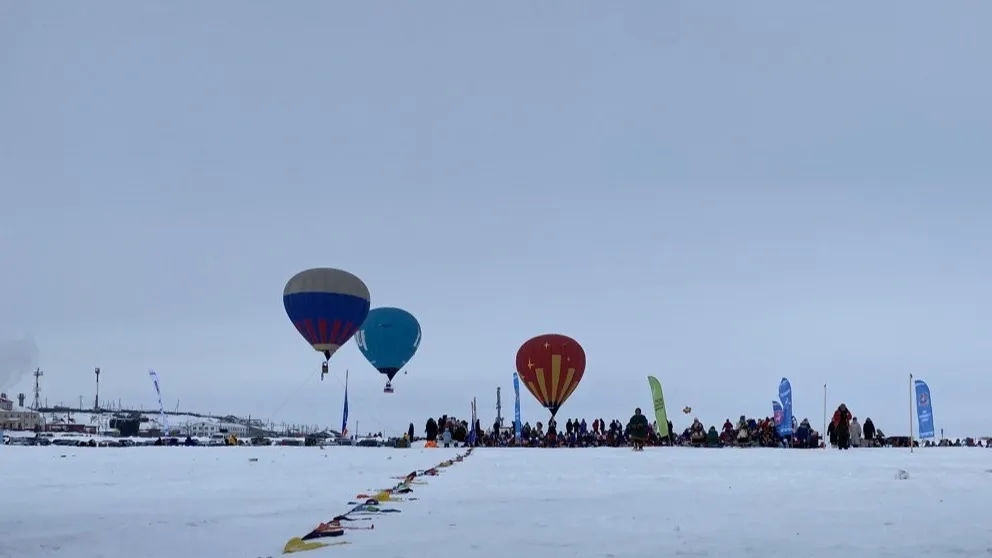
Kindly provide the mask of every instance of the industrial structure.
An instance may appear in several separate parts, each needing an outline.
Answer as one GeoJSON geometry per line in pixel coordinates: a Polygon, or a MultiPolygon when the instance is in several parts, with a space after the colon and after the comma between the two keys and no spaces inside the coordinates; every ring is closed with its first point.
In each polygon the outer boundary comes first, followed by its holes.
{"type": "Polygon", "coordinates": [[[0,430],[38,430],[43,424],[43,418],[42,414],[36,411],[22,408],[25,398],[24,394],[18,394],[18,404],[15,409],[14,402],[8,398],[6,393],[0,393],[0,430]]]}
{"type": "Polygon", "coordinates": [[[41,379],[46,375],[39,367],[33,373],[33,399],[29,408],[25,408],[25,393],[18,394],[16,403],[7,397],[7,393],[0,393],[0,431],[69,432],[83,434],[101,434],[126,437],[133,436],[161,437],[164,433],[158,417],[148,415],[160,415],[174,416],[183,420],[170,429],[174,436],[211,437],[233,435],[239,438],[280,435],[291,436],[304,436],[325,431],[337,435],[333,430],[313,425],[275,425],[258,419],[180,411],[177,404],[175,410],[164,410],[157,412],[142,408],[127,408],[118,401],[101,406],[99,393],[101,368],[96,366],[93,370],[95,379],[95,391],[92,407],[84,406],[85,397],[80,394],[77,407],[61,404],[51,406],[41,397],[42,391],[41,379]]]}
{"type": "Polygon", "coordinates": [[[101,369],[98,367],[95,368],[96,384],[96,388],[94,404],[94,410],[100,410],[99,399],[99,381],[101,369]]]}
{"type": "Polygon", "coordinates": [[[36,411],[41,408],[40,397],[41,390],[40,385],[40,378],[45,374],[38,367],[33,374],[35,379],[34,392],[34,402],[32,408],[36,411]]]}

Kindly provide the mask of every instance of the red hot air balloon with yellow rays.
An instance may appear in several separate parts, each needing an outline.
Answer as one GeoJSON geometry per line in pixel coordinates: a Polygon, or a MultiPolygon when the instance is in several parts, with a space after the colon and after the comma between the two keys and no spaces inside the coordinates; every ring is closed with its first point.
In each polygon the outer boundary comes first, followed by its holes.
{"type": "Polygon", "coordinates": [[[586,355],[580,344],[568,336],[557,334],[546,334],[537,336],[527,341],[519,348],[516,358],[516,367],[520,378],[531,393],[545,408],[549,409],[553,417],[579,384],[584,374],[586,363],[586,355]]]}

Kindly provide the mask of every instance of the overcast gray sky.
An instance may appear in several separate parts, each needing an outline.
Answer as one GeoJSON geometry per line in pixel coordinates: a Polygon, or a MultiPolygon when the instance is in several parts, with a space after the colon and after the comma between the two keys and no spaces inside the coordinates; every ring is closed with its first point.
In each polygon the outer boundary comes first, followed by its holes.
{"type": "MultiPolygon", "coordinates": [[[[344,369],[351,369],[350,413],[361,429],[397,431],[441,412],[466,416],[475,395],[483,421],[493,420],[496,386],[504,387],[504,415],[512,418],[512,374],[517,346],[535,333],[566,332],[586,346],[589,370],[560,416],[628,418],[635,406],[651,407],[646,374],[659,376],[679,428],[692,418],[673,411],[687,405],[708,424],[744,413],[768,416],[781,376],[792,379],[796,416],[821,424],[824,382],[831,408],[844,401],[860,419],[870,415],[885,432],[907,433],[910,372],[930,383],[936,426],[951,435],[990,434],[992,306],[992,155],[990,2],[619,2],[341,2],[161,1],[47,2],[2,0],[0,9],[0,332],[35,337],[48,402],[93,400],[93,367],[100,365],[102,398],[151,407],[156,403],[147,368],[158,369],[167,406],[339,426],[344,369]],[[315,265],[345,268],[368,282],[374,306],[397,305],[418,316],[424,341],[390,396],[352,342],[334,356],[330,379],[306,381],[322,360],[296,332],[282,310],[281,289],[292,274],[315,265]]],[[[523,391],[524,420],[545,420],[547,414],[523,391]]],[[[31,391],[27,376],[9,392],[31,391]]]]}

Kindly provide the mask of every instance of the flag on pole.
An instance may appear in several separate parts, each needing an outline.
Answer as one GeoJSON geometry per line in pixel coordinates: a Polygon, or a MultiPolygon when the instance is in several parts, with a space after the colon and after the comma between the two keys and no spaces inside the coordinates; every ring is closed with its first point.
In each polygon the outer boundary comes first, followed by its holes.
{"type": "Polygon", "coordinates": [[[346,380],[344,398],[343,411],[343,415],[341,433],[341,437],[347,438],[348,434],[347,424],[348,418],[348,371],[346,368],[346,380]]]}
{"type": "Polygon", "coordinates": [[[793,435],[793,398],[791,384],[789,380],[783,377],[780,382],[779,389],[779,399],[782,409],[782,419],[780,423],[776,423],[779,436],[786,438],[793,435]]]}
{"type": "Polygon", "coordinates": [[[149,370],[149,374],[153,381],[160,409],[160,419],[163,429],[164,436],[169,437],[169,427],[167,418],[164,412],[164,408],[161,395],[158,376],[155,370],[149,370]]]}
{"type": "Polygon", "coordinates": [[[513,378],[513,382],[515,398],[514,409],[514,436],[517,443],[521,442],[522,431],[519,382],[518,374],[514,371],[513,378]]]}
{"type": "Polygon", "coordinates": [[[916,395],[916,402],[917,418],[919,427],[918,434],[920,439],[935,438],[935,433],[932,410],[932,404],[930,396],[930,390],[926,382],[922,380],[916,380],[914,384],[916,395]]]}

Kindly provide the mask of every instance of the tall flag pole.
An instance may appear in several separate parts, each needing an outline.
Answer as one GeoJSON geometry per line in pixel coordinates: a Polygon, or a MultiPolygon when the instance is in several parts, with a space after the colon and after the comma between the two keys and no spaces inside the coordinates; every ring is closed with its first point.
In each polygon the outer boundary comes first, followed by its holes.
{"type": "Polygon", "coordinates": [[[914,433],[913,426],[913,402],[914,398],[913,393],[913,376],[911,372],[909,375],[909,420],[909,446],[912,454],[913,452],[914,433]]]}
{"type": "Polygon", "coordinates": [[[157,372],[154,370],[149,370],[149,376],[152,378],[159,406],[160,420],[164,430],[164,436],[168,438],[170,431],[168,421],[164,411],[157,372]]]}
{"type": "Polygon", "coordinates": [[[347,438],[348,434],[347,426],[348,416],[348,371],[346,368],[346,378],[344,399],[342,424],[341,433],[341,438],[347,438]]]}
{"type": "Polygon", "coordinates": [[[521,443],[522,432],[520,398],[519,379],[518,374],[514,371],[513,378],[513,382],[515,398],[514,409],[514,437],[517,444],[521,443]]]}
{"type": "Polygon", "coordinates": [[[823,387],[824,392],[823,407],[823,431],[821,434],[821,439],[824,445],[824,449],[827,449],[829,442],[829,437],[827,434],[827,384],[825,383],[823,387]]]}
{"type": "Polygon", "coordinates": [[[471,447],[475,445],[476,439],[479,434],[476,429],[477,416],[476,405],[476,399],[474,396],[471,402],[471,408],[470,415],[471,425],[469,433],[467,439],[467,445],[471,447]]]}

